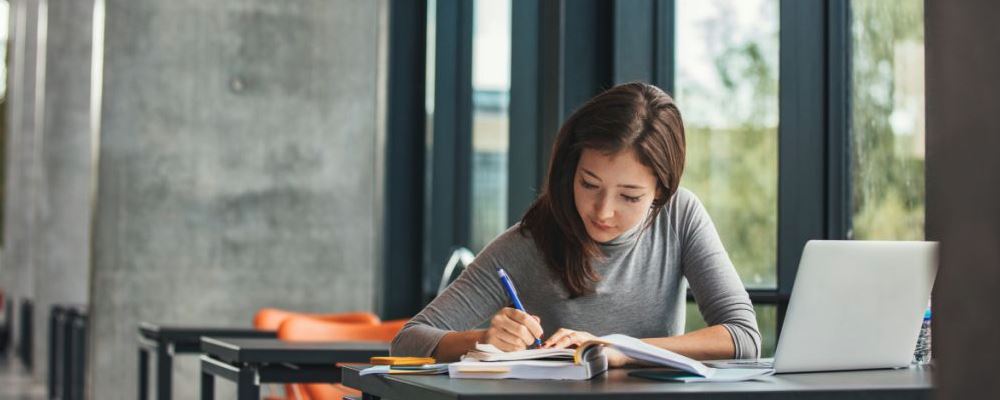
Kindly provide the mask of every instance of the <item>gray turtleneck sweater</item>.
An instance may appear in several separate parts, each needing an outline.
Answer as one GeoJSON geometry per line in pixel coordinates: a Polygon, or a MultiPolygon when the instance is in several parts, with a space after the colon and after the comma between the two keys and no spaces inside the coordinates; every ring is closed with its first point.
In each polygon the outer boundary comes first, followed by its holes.
{"type": "Polygon", "coordinates": [[[760,355],[761,340],[751,302],[722,244],[709,215],[693,193],[681,187],[649,228],[642,229],[645,224],[641,223],[612,241],[600,245],[607,258],[593,264],[601,279],[592,294],[570,299],[560,280],[550,272],[529,233],[522,234],[515,225],[491,242],[450,286],[409,322],[393,340],[390,353],[397,356],[430,356],[445,333],[472,329],[481,325],[510,302],[499,282],[495,268],[502,267],[508,272],[528,313],[539,316],[545,337],[562,328],[585,331],[597,336],[618,333],[640,338],[675,336],[684,333],[686,290],[688,283],[700,310],[708,325],[723,325],[733,337],[737,358],[756,358],[760,355]]]}

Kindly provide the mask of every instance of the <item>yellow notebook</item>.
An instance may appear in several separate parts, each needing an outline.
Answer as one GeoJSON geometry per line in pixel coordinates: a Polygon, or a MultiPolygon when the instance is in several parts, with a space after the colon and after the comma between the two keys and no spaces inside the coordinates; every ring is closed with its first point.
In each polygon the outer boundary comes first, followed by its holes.
{"type": "Polygon", "coordinates": [[[404,366],[417,366],[430,364],[434,364],[436,360],[430,357],[402,357],[380,356],[370,357],[370,364],[375,365],[404,366]]]}

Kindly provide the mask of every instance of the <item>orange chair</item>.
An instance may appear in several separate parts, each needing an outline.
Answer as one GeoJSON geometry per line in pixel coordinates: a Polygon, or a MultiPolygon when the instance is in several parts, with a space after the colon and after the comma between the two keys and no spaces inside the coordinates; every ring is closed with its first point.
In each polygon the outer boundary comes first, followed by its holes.
{"type": "MultiPolygon", "coordinates": [[[[279,339],[290,341],[367,341],[390,342],[408,320],[404,319],[388,321],[378,325],[368,325],[326,321],[305,317],[290,317],[281,324],[277,333],[279,339]]],[[[301,399],[316,400],[338,400],[348,396],[360,396],[361,393],[340,384],[297,384],[293,390],[301,399]]]]}
{"type": "Polygon", "coordinates": [[[260,330],[272,330],[277,331],[282,322],[287,318],[293,316],[304,316],[321,320],[348,323],[357,323],[371,325],[377,325],[381,323],[380,317],[374,314],[369,312],[349,312],[324,314],[316,313],[305,313],[289,311],[275,308],[263,308],[258,311],[254,317],[253,324],[254,328],[260,330]]]}
{"type": "MultiPolygon", "coordinates": [[[[371,326],[380,325],[382,320],[376,315],[369,312],[354,312],[332,313],[323,314],[317,313],[304,313],[296,312],[275,308],[262,308],[254,315],[253,325],[256,330],[268,330],[277,331],[282,323],[287,319],[291,317],[309,317],[317,320],[360,325],[371,326]]],[[[302,397],[296,395],[296,389],[291,385],[284,385],[284,397],[269,395],[265,397],[268,400],[297,399],[302,397]]]]}

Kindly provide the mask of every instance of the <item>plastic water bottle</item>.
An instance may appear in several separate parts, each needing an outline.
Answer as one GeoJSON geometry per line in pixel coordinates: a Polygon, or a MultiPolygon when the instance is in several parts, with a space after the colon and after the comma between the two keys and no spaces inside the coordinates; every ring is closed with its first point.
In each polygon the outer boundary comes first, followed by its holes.
{"type": "Polygon", "coordinates": [[[932,355],[931,350],[931,310],[929,307],[925,312],[917,342],[912,363],[916,365],[927,365],[931,360],[932,355]]]}

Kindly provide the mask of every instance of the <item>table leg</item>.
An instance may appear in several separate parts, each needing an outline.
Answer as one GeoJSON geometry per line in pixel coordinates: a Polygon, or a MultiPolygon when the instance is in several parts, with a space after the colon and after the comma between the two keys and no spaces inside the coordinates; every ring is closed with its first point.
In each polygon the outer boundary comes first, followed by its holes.
{"type": "Polygon", "coordinates": [[[237,398],[240,400],[260,400],[260,388],[255,379],[255,369],[245,365],[240,370],[237,385],[237,398]]]}
{"type": "Polygon", "coordinates": [[[139,375],[138,388],[139,393],[138,398],[140,400],[148,400],[148,366],[149,358],[147,349],[141,346],[139,347],[139,367],[138,371],[139,375]]]}
{"type": "Polygon", "coordinates": [[[201,400],[214,400],[214,375],[211,374],[202,369],[201,376],[201,400]]]}
{"type": "Polygon", "coordinates": [[[172,357],[167,350],[168,344],[160,342],[157,348],[157,400],[171,400],[172,380],[172,357]]]}

